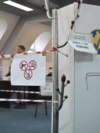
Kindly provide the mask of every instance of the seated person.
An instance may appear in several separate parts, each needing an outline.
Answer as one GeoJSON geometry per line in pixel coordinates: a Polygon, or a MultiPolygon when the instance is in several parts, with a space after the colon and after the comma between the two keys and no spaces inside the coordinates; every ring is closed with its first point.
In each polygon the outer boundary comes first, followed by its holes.
{"type": "Polygon", "coordinates": [[[52,67],[49,67],[49,71],[47,75],[48,76],[52,76],[52,67]]]}

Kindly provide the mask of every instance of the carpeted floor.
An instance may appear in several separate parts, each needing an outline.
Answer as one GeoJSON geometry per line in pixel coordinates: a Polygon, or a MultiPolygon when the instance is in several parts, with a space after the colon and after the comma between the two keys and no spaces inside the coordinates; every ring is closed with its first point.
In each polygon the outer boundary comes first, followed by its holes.
{"type": "Polygon", "coordinates": [[[43,103],[38,106],[37,118],[36,116],[36,118],[34,117],[35,109],[35,105],[26,105],[28,106],[24,109],[19,109],[9,108],[11,109],[0,108],[0,133],[51,133],[51,104],[48,103],[48,116],[45,116],[45,108],[43,103]]]}

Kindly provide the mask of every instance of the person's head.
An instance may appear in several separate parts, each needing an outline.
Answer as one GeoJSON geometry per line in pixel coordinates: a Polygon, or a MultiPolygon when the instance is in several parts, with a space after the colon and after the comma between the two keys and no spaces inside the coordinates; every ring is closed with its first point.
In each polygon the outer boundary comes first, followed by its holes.
{"type": "Polygon", "coordinates": [[[18,45],[17,50],[18,55],[19,54],[24,52],[25,51],[25,47],[22,45],[18,45]]]}

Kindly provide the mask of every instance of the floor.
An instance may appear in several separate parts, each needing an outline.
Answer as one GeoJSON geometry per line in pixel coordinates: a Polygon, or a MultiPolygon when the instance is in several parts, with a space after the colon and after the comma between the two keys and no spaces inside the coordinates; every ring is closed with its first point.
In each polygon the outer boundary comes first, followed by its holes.
{"type": "Polygon", "coordinates": [[[35,113],[35,109],[36,105],[35,104],[27,105],[25,109],[21,109],[7,108],[0,108],[0,133],[51,133],[51,105],[49,102],[47,105],[48,110],[48,114],[46,117],[45,112],[45,108],[44,103],[40,103],[42,104],[39,104],[37,112],[37,116],[35,119],[34,115],[35,113]]]}

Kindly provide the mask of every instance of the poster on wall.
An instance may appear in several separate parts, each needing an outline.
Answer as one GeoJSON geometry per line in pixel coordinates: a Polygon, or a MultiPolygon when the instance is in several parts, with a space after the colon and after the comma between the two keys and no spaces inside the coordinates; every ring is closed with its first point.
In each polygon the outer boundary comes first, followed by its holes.
{"type": "Polygon", "coordinates": [[[97,51],[94,47],[94,46],[91,41],[92,41],[92,37],[91,34],[86,34],[73,32],[72,33],[68,42],[69,42],[70,45],[77,51],[90,53],[97,54],[97,51]]]}
{"type": "Polygon", "coordinates": [[[26,54],[28,55],[18,54],[20,55],[16,55],[12,62],[11,69],[11,83],[12,85],[21,86],[45,86],[46,78],[46,57],[44,56],[39,55],[35,54],[26,54]]]}

